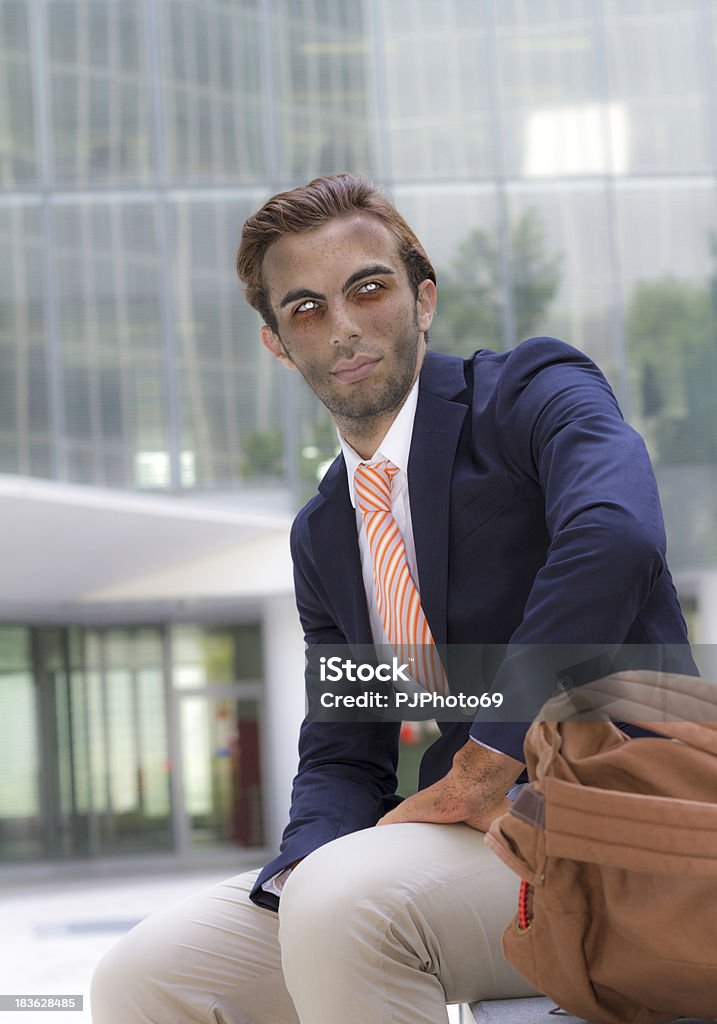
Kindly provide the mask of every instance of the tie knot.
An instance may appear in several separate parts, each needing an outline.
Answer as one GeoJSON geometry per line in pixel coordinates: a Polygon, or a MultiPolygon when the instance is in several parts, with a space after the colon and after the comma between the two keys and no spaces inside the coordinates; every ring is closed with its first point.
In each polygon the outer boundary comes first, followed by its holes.
{"type": "Polygon", "coordinates": [[[379,463],[370,465],[362,463],[357,467],[354,477],[354,486],[357,504],[362,514],[380,511],[391,511],[391,490],[393,478],[399,469],[387,460],[383,460],[379,463]]]}

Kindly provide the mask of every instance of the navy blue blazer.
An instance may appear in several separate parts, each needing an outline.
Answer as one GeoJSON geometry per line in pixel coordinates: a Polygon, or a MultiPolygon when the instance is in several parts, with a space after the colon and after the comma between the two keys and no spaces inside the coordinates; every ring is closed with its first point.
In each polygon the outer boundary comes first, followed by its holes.
{"type": "MultiPolygon", "coordinates": [[[[535,645],[588,645],[616,649],[623,645],[677,645],[669,669],[696,674],[677,597],[665,559],[664,525],[653,471],[642,438],[624,421],[610,386],[597,366],[583,353],[553,338],[532,338],[505,354],[482,349],[466,360],[428,351],[422,368],[408,470],[410,501],[422,606],[445,661],[464,645],[485,645],[485,663],[475,669],[497,689],[524,697],[525,721],[505,723],[486,719],[440,723],[441,736],[424,755],[418,783],[425,788],[448,772],[454,755],[470,735],[521,760],[526,723],[548,694],[537,684],[540,671],[555,684],[555,664],[537,666],[528,658],[535,645]]],[[[262,882],[321,845],[347,833],[371,826],[395,803],[399,723],[382,721],[344,723],[306,720],[300,732],[300,766],[294,782],[290,818],[278,857],[263,869],[251,898],[275,910],[278,900],[261,889],[262,882]]],[[[307,644],[372,645],[372,639],[362,577],[354,508],[350,500],[344,459],[340,455],[328,470],[315,497],[298,513],[291,534],[297,604],[307,644]]],[[[481,660],[481,647],[474,647],[470,657],[481,660]]]]}

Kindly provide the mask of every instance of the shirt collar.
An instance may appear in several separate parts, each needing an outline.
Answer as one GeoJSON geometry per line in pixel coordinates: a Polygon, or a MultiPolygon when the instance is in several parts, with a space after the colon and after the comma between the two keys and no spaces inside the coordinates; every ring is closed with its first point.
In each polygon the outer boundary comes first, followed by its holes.
{"type": "Polygon", "coordinates": [[[407,472],[411,442],[418,397],[418,379],[417,379],[393,422],[373,456],[369,460],[362,459],[343,437],[339,433],[339,441],[347,469],[349,492],[351,503],[356,508],[356,501],[354,491],[354,473],[361,462],[375,463],[386,458],[401,471],[407,472]]]}

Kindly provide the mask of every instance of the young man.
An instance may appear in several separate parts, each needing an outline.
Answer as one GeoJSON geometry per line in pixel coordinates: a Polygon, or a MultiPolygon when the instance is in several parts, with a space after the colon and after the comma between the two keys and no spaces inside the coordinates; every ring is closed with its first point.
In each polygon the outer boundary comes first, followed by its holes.
{"type": "MultiPolygon", "coordinates": [[[[521,655],[534,646],[687,645],[686,631],[664,556],[664,532],[654,478],[642,440],[624,422],[606,380],[587,356],[551,338],[531,339],[506,354],[482,350],[465,360],[428,352],[426,338],[436,306],[435,273],[413,231],[369,182],[343,174],[273,197],[245,224],[237,264],[250,303],[263,315],[262,342],[284,366],[300,371],[337,423],[342,452],[291,530],[297,603],[308,645],[406,644],[442,652],[445,665],[427,686],[436,691],[451,684],[451,652],[486,649],[485,662],[474,669],[498,690],[532,708],[543,698],[537,663],[521,655]],[[505,644],[510,657],[494,659],[505,644]]],[[[518,881],[484,846],[483,835],[522,770],[523,722],[487,722],[447,721],[421,764],[420,791],[402,802],[395,796],[398,723],[306,720],[300,736],[300,765],[280,855],[259,874],[240,876],[142,923],[99,966],[93,988],[94,1023],[188,1021],[415,1024],[446,1020],[445,1003],[533,994],[502,956],[500,936],[516,907],[518,881]]],[[[695,672],[687,647],[680,646],[673,668],[695,672]]]]}

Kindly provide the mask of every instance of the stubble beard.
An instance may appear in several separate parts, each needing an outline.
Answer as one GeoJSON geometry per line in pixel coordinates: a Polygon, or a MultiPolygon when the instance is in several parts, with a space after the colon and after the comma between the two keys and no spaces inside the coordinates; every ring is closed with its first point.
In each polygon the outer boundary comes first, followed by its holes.
{"type": "MultiPolygon", "coordinates": [[[[395,370],[382,380],[374,383],[370,379],[355,386],[342,387],[339,383],[333,385],[325,370],[306,364],[297,367],[315,394],[330,413],[343,436],[359,438],[372,436],[383,419],[400,407],[411,389],[416,373],[420,333],[417,316],[414,312],[414,323],[397,341],[390,356],[362,348],[357,351],[368,356],[381,355],[383,364],[388,357],[395,362],[395,370]]],[[[341,359],[352,359],[357,350],[345,347],[336,349],[336,363],[341,359]]],[[[385,368],[379,364],[378,371],[385,368]]],[[[291,357],[280,338],[286,352],[291,357]]]]}

